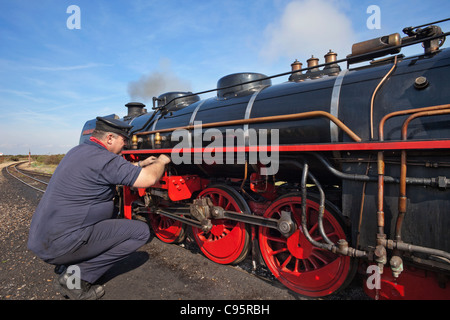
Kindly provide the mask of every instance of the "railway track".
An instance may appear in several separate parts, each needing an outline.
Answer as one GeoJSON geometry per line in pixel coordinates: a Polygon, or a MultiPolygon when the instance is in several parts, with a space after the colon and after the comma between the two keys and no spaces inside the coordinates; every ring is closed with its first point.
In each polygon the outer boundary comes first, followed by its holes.
{"type": "Polygon", "coordinates": [[[50,174],[38,173],[31,171],[23,169],[18,168],[18,166],[26,162],[20,162],[9,165],[5,169],[8,174],[27,186],[36,190],[43,193],[45,192],[47,186],[51,176],[50,174]]]}

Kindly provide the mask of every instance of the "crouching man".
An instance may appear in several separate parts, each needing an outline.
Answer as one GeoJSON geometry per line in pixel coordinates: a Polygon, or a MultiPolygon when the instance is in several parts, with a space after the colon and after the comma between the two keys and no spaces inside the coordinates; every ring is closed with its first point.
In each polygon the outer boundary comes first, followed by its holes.
{"type": "Polygon", "coordinates": [[[80,277],[75,283],[80,283],[79,288],[68,285],[68,280],[73,278],[73,274],[63,271],[55,280],[55,287],[64,295],[74,299],[97,299],[104,295],[104,287],[94,284],[113,264],[134,252],[148,241],[150,235],[148,225],[139,221],[113,218],[114,207],[113,200],[116,185],[121,185],[144,188],[149,187],[158,181],[164,173],[165,167],[170,161],[169,156],[150,157],[138,163],[133,164],[125,160],[120,154],[127,140],[131,126],[122,121],[110,118],[97,117],[96,127],[90,140],[71,149],[57,167],[33,216],[29,233],[28,248],[47,263],[59,266],[77,265],[80,277]]]}

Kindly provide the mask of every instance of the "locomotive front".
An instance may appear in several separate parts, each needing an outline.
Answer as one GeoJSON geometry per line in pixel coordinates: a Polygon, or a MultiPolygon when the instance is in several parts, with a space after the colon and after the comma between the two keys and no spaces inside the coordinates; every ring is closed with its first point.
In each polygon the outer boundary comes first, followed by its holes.
{"type": "MultiPolygon", "coordinates": [[[[168,92],[154,99],[154,112],[148,114],[141,103],[127,103],[128,115],[122,119],[133,125],[133,138],[123,155],[130,160],[143,159],[151,155],[170,152],[173,162],[160,182],[148,189],[120,188],[121,212],[126,219],[142,214],[148,219],[157,237],[167,243],[182,242],[189,231],[206,257],[220,264],[237,264],[250,255],[256,265],[260,254],[273,275],[288,288],[303,295],[314,297],[327,296],[345,287],[352,279],[357,268],[370,274],[365,288],[369,296],[390,299],[440,298],[450,299],[448,276],[450,269],[450,240],[446,233],[450,225],[448,210],[450,206],[450,90],[450,50],[441,48],[447,35],[436,25],[405,28],[406,37],[395,34],[355,44],[350,55],[340,61],[331,50],[325,56],[324,65],[312,56],[305,68],[297,61],[292,64],[292,71],[277,76],[290,76],[287,82],[273,85],[270,77],[257,73],[239,73],[226,76],[218,81],[217,97],[201,100],[198,94],[187,92],[168,92]],[[403,46],[423,43],[424,53],[407,59],[400,52],[403,46]]],[[[80,144],[91,134],[94,122],[89,120],[83,129],[80,144]]]]}

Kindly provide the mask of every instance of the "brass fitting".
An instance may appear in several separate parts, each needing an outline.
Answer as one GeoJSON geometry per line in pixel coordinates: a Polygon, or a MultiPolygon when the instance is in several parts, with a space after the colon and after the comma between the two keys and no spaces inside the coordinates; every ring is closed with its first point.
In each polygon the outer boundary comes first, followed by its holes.
{"type": "Polygon", "coordinates": [[[136,135],[133,135],[131,141],[132,142],[131,147],[133,149],[137,149],[138,139],[136,135]]]}

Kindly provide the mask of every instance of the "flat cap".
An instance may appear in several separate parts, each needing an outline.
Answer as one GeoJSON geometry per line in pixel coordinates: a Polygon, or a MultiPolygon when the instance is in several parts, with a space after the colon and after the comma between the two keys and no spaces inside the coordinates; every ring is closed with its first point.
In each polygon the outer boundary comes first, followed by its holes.
{"type": "Polygon", "coordinates": [[[119,134],[127,138],[129,138],[129,131],[132,127],[132,126],[120,120],[108,117],[97,117],[96,120],[96,125],[95,129],[98,130],[106,132],[111,132],[119,134]]]}

